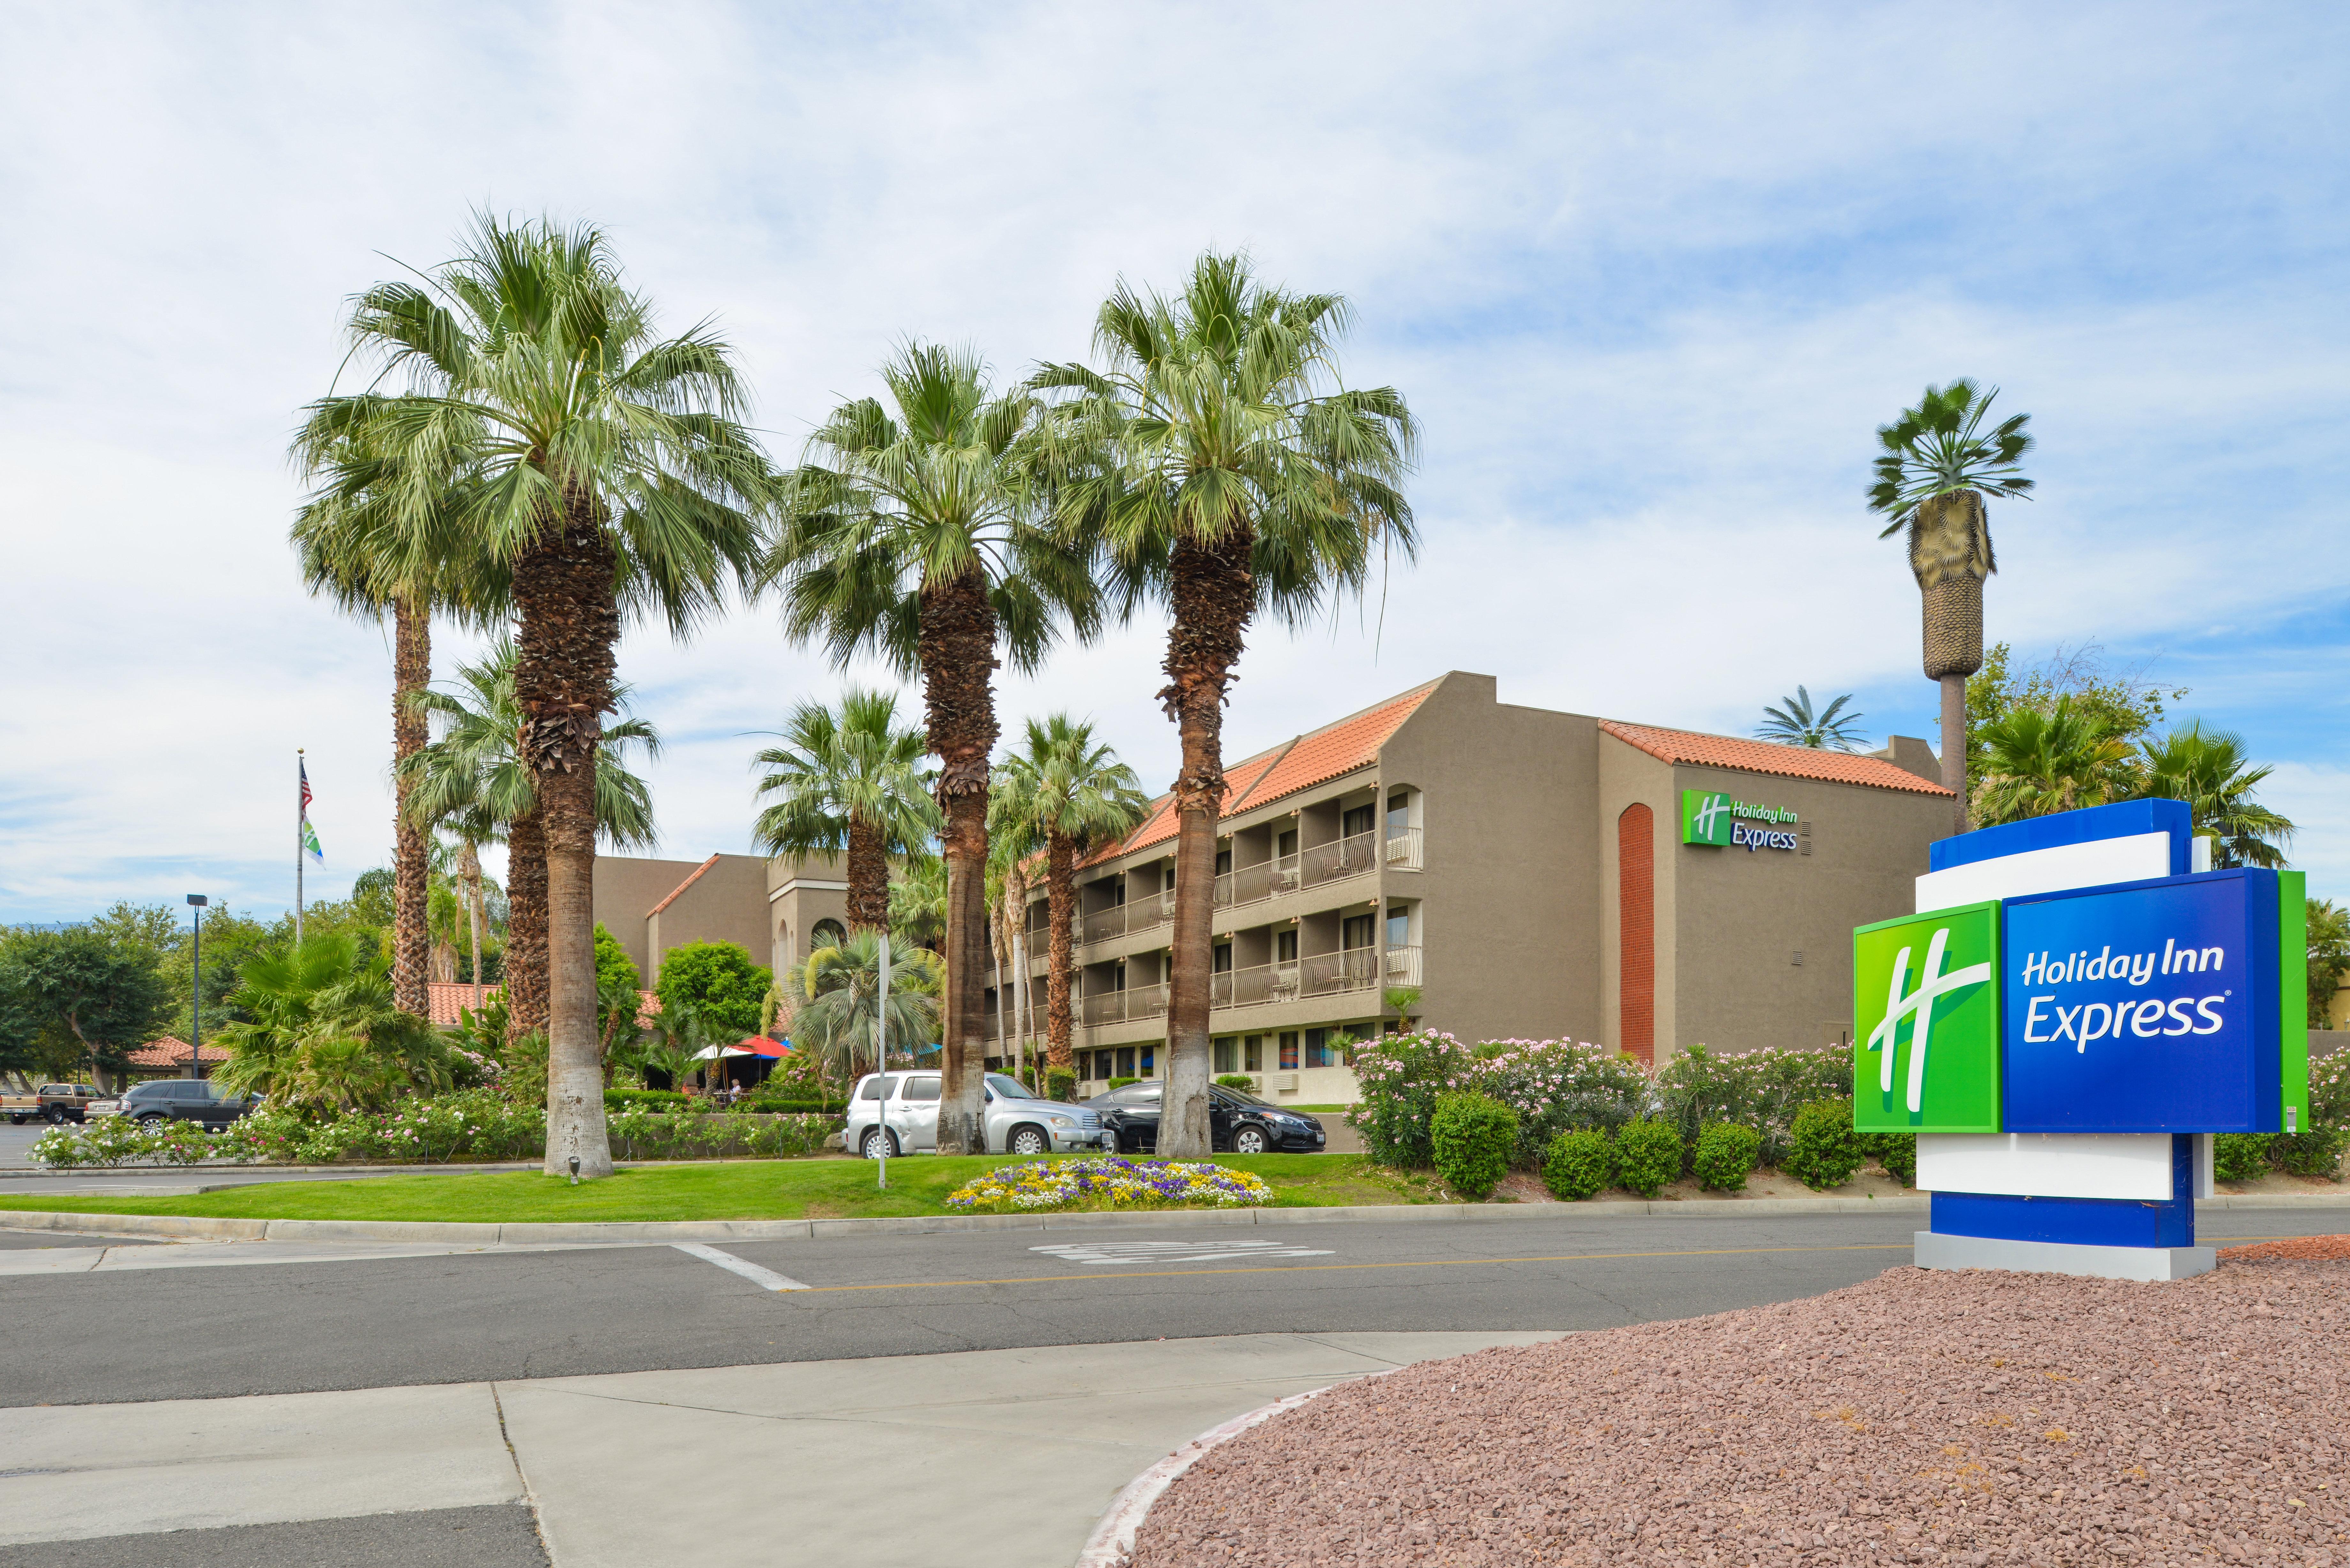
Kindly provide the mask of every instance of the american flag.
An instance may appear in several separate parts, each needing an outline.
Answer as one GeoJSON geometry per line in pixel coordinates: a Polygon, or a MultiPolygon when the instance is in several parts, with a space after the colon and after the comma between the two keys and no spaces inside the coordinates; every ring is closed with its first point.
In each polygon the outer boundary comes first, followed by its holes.
{"type": "Polygon", "coordinates": [[[307,762],[296,761],[300,784],[300,808],[306,820],[307,807],[313,799],[313,794],[307,777],[307,762]]]}

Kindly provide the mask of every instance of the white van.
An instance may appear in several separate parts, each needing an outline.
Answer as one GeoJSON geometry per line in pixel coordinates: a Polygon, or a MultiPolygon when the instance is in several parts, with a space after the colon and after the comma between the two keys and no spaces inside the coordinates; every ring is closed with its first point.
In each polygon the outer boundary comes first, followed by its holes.
{"type": "MultiPolygon", "coordinates": [[[[856,1085],[847,1116],[844,1147],[870,1158],[880,1157],[885,1137],[889,1155],[935,1152],[942,1079],[937,1070],[913,1070],[863,1076],[856,1085]]],[[[1102,1147],[1106,1132],[1098,1111],[1041,1097],[1007,1074],[989,1073],[984,1075],[986,1152],[1029,1156],[1102,1147]]]]}

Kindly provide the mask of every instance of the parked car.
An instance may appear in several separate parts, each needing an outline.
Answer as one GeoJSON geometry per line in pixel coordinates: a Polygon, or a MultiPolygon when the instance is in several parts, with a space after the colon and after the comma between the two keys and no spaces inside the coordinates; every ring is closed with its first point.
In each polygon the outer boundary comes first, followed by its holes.
{"type": "MultiPolygon", "coordinates": [[[[863,1076],[858,1082],[848,1106],[843,1147],[871,1159],[880,1155],[885,1136],[889,1155],[935,1151],[941,1079],[940,1072],[917,1070],[863,1076]]],[[[1103,1118],[1089,1109],[1041,1097],[1007,1074],[987,1073],[984,1078],[986,1152],[1033,1155],[1102,1147],[1104,1137],[1103,1118]]]]}
{"type": "Polygon", "coordinates": [[[55,1083],[40,1085],[35,1095],[0,1096],[0,1106],[13,1125],[20,1125],[36,1116],[55,1124],[85,1119],[91,1104],[99,1098],[99,1090],[91,1085],[55,1083]]]}
{"type": "MultiPolygon", "coordinates": [[[[1282,1151],[1321,1152],[1326,1146],[1326,1135],[1317,1118],[1281,1107],[1243,1091],[1211,1084],[1210,1090],[1211,1147],[1217,1151],[1247,1154],[1282,1151]]],[[[1110,1147],[1128,1153],[1155,1149],[1162,1107],[1163,1080],[1146,1080],[1114,1089],[1084,1103],[1100,1113],[1113,1140],[1110,1147]]]]}
{"type": "Polygon", "coordinates": [[[201,1121],[206,1127],[218,1129],[248,1114],[261,1103],[260,1095],[224,1091],[211,1080],[175,1078],[150,1080],[134,1085],[122,1096],[114,1113],[150,1125],[172,1118],[201,1121]]]}

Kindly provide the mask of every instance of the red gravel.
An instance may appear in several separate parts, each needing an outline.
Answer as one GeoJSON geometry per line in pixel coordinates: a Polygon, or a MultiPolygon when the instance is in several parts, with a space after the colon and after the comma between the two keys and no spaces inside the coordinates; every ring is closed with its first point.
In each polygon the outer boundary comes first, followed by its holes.
{"type": "Polygon", "coordinates": [[[2350,1565],[2350,1270],[2323,1262],[2234,1264],[2189,1282],[2148,1284],[1988,1272],[1889,1271],[1873,1282],[1798,1303],[1483,1351],[1342,1386],[1211,1451],[1174,1483],[1138,1532],[1134,1568],[1290,1568],[1309,1564],[1519,1564],[2259,1563],[2319,1568],[2350,1565]]]}
{"type": "Polygon", "coordinates": [[[2250,1262],[2273,1260],[2350,1260],[2350,1234],[2331,1235],[2292,1239],[2244,1245],[2220,1250],[2217,1255],[2221,1261],[2250,1262]]]}

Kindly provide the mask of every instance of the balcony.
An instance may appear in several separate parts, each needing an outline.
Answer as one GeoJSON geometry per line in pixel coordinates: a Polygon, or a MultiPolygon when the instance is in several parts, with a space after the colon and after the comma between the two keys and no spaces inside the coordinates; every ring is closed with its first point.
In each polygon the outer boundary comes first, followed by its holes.
{"type": "Polygon", "coordinates": [[[1171,889],[1107,909],[1081,919],[1077,939],[1087,944],[1148,930],[1173,919],[1174,895],[1171,889]]]}
{"type": "MultiPolygon", "coordinates": [[[[1243,906],[1319,885],[1368,873],[1379,868],[1379,835],[1367,832],[1310,847],[1296,854],[1276,857],[1221,875],[1216,878],[1214,898],[1217,907],[1243,906]]],[[[1417,868],[1418,834],[1412,829],[1413,868],[1417,868]]]]}
{"type": "Polygon", "coordinates": [[[1364,948],[1309,956],[1296,961],[1216,973],[1211,978],[1211,1008],[1221,1010],[1295,1001],[1350,992],[1375,991],[1389,985],[1419,984],[1420,950],[1417,946],[1385,949],[1364,948]]]}
{"type": "Polygon", "coordinates": [[[1422,830],[1419,828],[1390,829],[1385,840],[1385,863],[1389,869],[1419,871],[1423,868],[1422,853],[1422,830]]]}
{"type": "Polygon", "coordinates": [[[1118,1023],[1165,1016],[1168,1004],[1168,986],[1163,983],[1094,994],[1080,999],[1081,1023],[1088,1026],[1118,1023]]]}

